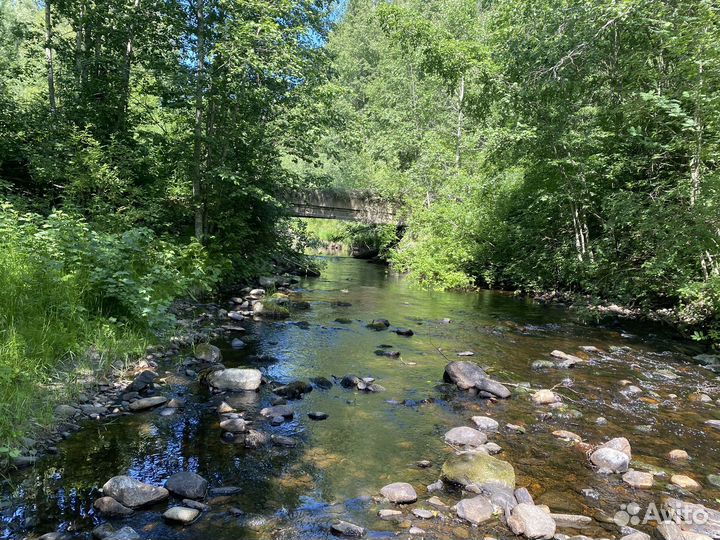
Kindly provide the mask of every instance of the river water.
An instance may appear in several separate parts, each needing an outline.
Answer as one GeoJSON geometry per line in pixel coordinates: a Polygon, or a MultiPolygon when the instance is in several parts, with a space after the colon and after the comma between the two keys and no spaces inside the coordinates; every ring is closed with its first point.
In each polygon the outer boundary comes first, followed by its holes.
{"type": "MultiPolygon", "coordinates": [[[[82,431],[60,444],[58,455],[45,457],[32,469],[11,477],[5,485],[2,538],[38,535],[55,529],[83,535],[106,519],[93,515],[92,504],[105,480],[122,473],[159,486],[173,472],[190,469],[206,477],[211,487],[238,486],[239,494],[211,499],[211,510],[189,527],[171,525],[161,520],[168,501],[111,523],[131,526],[145,539],[329,538],[329,523],[338,517],[369,528],[369,537],[394,537],[402,526],[377,519],[378,502],[372,500],[383,485],[398,481],[413,483],[420,496],[419,507],[429,496],[424,487],[438,479],[441,464],[454,451],[443,443],[443,434],[454,426],[471,425],[470,416],[487,414],[501,423],[500,431],[491,438],[504,449],[499,457],[515,466],[518,486],[527,486],[538,504],[546,504],[554,511],[589,515],[596,519],[587,536],[619,538],[618,526],[606,523],[623,504],[654,502],[669,494],[717,508],[720,491],[707,480],[707,475],[720,473],[720,434],[703,423],[720,417],[717,403],[691,401],[691,393],[701,391],[718,400],[718,376],[690,361],[691,344],[671,340],[654,327],[587,326],[576,322],[569,311],[496,292],[440,293],[417,290],[384,267],[348,258],[327,258],[322,277],[302,279],[295,293],[312,306],[281,322],[245,322],[247,347],[239,352],[229,347],[229,336],[218,341],[226,367],[258,366],[269,379],[281,382],[351,374],[374,377],[386,390],[375,394],[348,390],[336,384],[329,390],[316,389],[291,405],[295,412],[294,420],[276,428],[256,414],[274,398],[270,390],[224,399],[254,420],[254,428],[294,438],[300,443],[294,448],[265,447],[254,450],[223,442],[215,408],[221,400],[201,383],[173,374],[161,394],[187,398],[185,409],[165,418],[155,410],[102,422],[87,421],[82,431]],[[470,359],[486,367],[497,381],[556,389],[567,406],[556,410],[534,406],[528,394],[516,387],[511,399],[493,402],[457,393],[442,383],[444,366],[462,351],[475,352],[470,359]],[[585,451],[551,435],[555,429],[572,430],[592,445],[625,435],[633,445],[633,468],[656,472],[655,488],[639,491],[623,483],[619,475],[603,476],[591,470],[585,451]],[[573,369],[531,369],[532,361],[547,359],[555,348],[588,360],[573,369]],[[703,485],[702,491],[683,493],[668,482],[674,473],[689,474],[703,485]],[[691,461],[670,463],[665,454],[676,447],[688,451],[691,461]],[[365,327],[374,318],[388,318],[392,326],[384,332],[365,327]],[[383,345],[401,352],[399,360],[374,354],[383,345]],[[309,411],[326,411],[328,420],[314,422],[306,416],[309,411]],[[406,338],[391,331],[396,327],[411,328],[416,334],[406,338]],[[524,426],[525,434],[504,428],[509,423],[524,426]],[[585,354],[581,346],[596,346],[601,352],[585,354]],[[629,395],[628,381],[643,393],[629,395]],[[430,460],[432,467],[418,468],[419,460],[430,460]],[[599,425],[596,418],[606,417],[607,425],[599,425]]],[[[510,532],[495,521],[474,530],[462,526],[447,510],[443,519],[409,521],[429,531],[427,538],[508,536],[510,532]]],[[[437,493],[450,506],[462,496],[457,489],[437,493]]],[[[160,367],[175,372],[175,364],[160,367]]]]}

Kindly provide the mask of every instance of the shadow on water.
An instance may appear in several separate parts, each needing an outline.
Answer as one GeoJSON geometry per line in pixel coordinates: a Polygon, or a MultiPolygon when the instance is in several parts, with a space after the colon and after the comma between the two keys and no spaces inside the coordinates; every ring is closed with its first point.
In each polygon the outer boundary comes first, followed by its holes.
{"type": "MultiPolygon", "coordinates": [[[[524,435],[503,429],[492,439],[504,448],[502,458],[514,464],[520,485],[529,487],[538,503],[546,503],[555,511],[609,516],[628,500],[649,500],[677,492],[661,474],[653,492],[633,492],[617,477],[603,477],[592,471],[583,452],[551,436],[554,429],[572,430],[594,445],[617,435],[631,439],[635,466],[690,474],[701,480],[720,462],[719,434],[705,430],[704,419],[718,417],[717,406],[687,401],[687,395],[700,389],[718,396],[716,376],[688,362],[687,344],[658,337],[657,328],[635,325],[630,336],[620,328],[579,325],[566,310],[488,291],[473,293],[431,292],[414,289],[388,269],[352,259],[329,258],[323,277],[303,280],[294,294],[311,304],[311,309],[295,311],[290,322],[245,322],[247,348],[232,350],[229,336],[218,340],[226,367],[254,366],[279,384],[316,377],[370,376],[387,389],[381,393],[352,392],[336,384],[328,390],[316,388],[301,400],[290,402],[296,414],[293,421],[273,427],[257,413],[274,398],[267,386],[259,393],[224,397],[253,421],[256,429],[298,440],[296,448],[265,447],[253,450],[222,442],[215,407],[222,398],[210,394],[202,384],[177,377],[162,393],[187,398],[185,409],[165,418],[156,411],[120,417],[106,423],[87,422],[83,430],[61,444],[58,455],[42,459],[33,470],[14,477],[9,502],[2,511],[6,538],[25,528],[41,534],[52,530],[87,531],[102,521],[91,510],[99,488],[111,476],[124,473],[159,486],[171,473],[189,469],[207,478],[211,487],[238,486],[239,494],[210,501],[213,509],[190,527],[171,527],[160,518],[168,502],[112,523],[134,527],[144,538],[327,538],[329,521],[337,517],[368,526],[373,537],[393,537],[398,526],[377,520],[373,497],[385,483],[410,481],[426,499],[422,487],[438,479],[440,465],[453,450],[442,442],[448,428],[470,423],[470,416],[482,414],[525,427],[524,435]],[[445,364],[467,350],[500,381],[516,384],[529,383],[535,388],[557,387],[567,406],[557,410],[539,410],[519,389],[510,401],[490,402],[458,394],[440,385],[445,364]],[[547,359],[554,348],[582,356],[588,361],[574,370],[532,369],[532,362],[547,359]],[[678,468],[663,458],[671,448],[684,448],[695,458],[678,468]],[[375,331],[365,326],[374,318],[387,318],[392,324],[389,330],[375,331]],[[625,379],[642,388],[642,396],[628,396],[621,381],[625,379]],[[328,420],[313,423],[306,415],[313,410],[329,413],[328,420]],[[590,501],[582,495],[582,489],[596,488],[600,499],[590,501]],[[376,349],[400,351],[400,358],[377,356],[376,349]],[[393,332],[396,327],[411,328],[415,335],[406,338],[393,332]],[[589,355],[580,352],[580,346],[597,346],[601,352],[589,355]],[[430,468],[416,467],[419,460],[431,460],[430,468]],[[600,415],[608,420],[605,426],[595,422],[600,415]]],[[[720,496],[717,488],[708,486],[693,498],[709,503],[720,496]]],[[[451,505],[461,494],[451,491],[441,494],[451,505]]]]}

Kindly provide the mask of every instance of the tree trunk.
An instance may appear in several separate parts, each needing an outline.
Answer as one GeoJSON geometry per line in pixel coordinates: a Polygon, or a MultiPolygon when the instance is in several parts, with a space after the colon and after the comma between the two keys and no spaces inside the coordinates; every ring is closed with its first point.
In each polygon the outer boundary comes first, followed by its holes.
{"type": "Polygon", "coordinates": [[[123,102],[121,112],[120,126],[125,124],[129,107],[130,95],[130,86],[131,70],[133,54],[134,24],[135,19],[138,15],[140,4],[140,0],[134,0],[132,19],[129,28],[128,37],[126,45],[123,79],[123,102]]]}
{"type": "Polygon", "coordinates": [[[195,95],[195,112],[192,179],[193,202],[195,210],[195,236],[199,242],[203,242],[205,235],[205,208],[202,177],[203,139],[203,100],[205,80],[205,55],[204,0],[196,0],[197,36],[197,48],[196,52],[197,62],[197,69],[195,95]]]}
{"type": "Polygon", "coordinates": [[[461,149],[462,139],[463,117],[463,111],[465,88],[464,76],[461,76],[459,84],[458,94],[457,123],[456,138],[457,136],[456,147],[455,165],[458,169],[461,165],[461,149]]]}
{"type": "Polygon", "coordinates": [[[46,43],[45,50],[47,62],[47,69],[48,89],[49,103],[50,109],[53,115],[56,111],[55,81],[52,42],[53,33],[52,29],[51,6],[50,0],[45,0],[45,15],[46,37],[46,43]]]}

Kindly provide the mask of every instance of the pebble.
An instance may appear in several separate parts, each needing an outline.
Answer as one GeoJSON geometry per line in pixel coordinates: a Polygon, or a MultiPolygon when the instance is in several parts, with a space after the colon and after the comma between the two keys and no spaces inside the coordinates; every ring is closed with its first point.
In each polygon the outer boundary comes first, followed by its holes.
{"type": "Polygon", "coordinates": [[[378,513],[379,517],[384,520],[396,520],[400,518],[403,514],[402,512],[397,510],[391,509],[381,509],[378,513]]]}
{"type": "Polygon", "coordinates": [[[308,417],[312,420],[319,421],[327,419],[329,416],[329,414],[324,412],[316,411],[314,412],[310,412],[308,413],[308,417]]]}
{"type": "Polygon", "coordinates": [[[420,508],[415,508],[417,509],[413,509],[412,513],[417,517],[423,519],[428,519],[433,518],[435,514],[431,511],[426,509],[420,508]]]}
{"type": "Polygon", "coordinates": [[[426,531],[416,526],[412,526],[408,531],[410,535],[420,535],[425,534],[426,531]]]}

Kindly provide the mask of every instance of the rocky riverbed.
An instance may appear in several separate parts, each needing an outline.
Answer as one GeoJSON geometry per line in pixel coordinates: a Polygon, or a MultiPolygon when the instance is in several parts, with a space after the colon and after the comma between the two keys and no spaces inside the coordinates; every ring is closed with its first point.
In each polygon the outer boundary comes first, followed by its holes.
{"type": "Polygon", "coordinates": [[[565,311],[499,295],[416,292],[381,268],[355,260],[333,259],[322,278],[270,277],[219,304],[196,307],[191,320],[199,325],[177,345],[152,352],[128,377],[105,385],[58,412],[67,417],[66,430],[37,446],[48,455],[20,464],[30,466],[5,482],[1,507],[4,538],[240,538],[410,537],[415,538],[579,538],[694,540],[720,539],[720,389],[716,372],[720,358],[700,354],[690,345],[659,336],[657,327],[587,327],[574,323],[565,311]]]}

